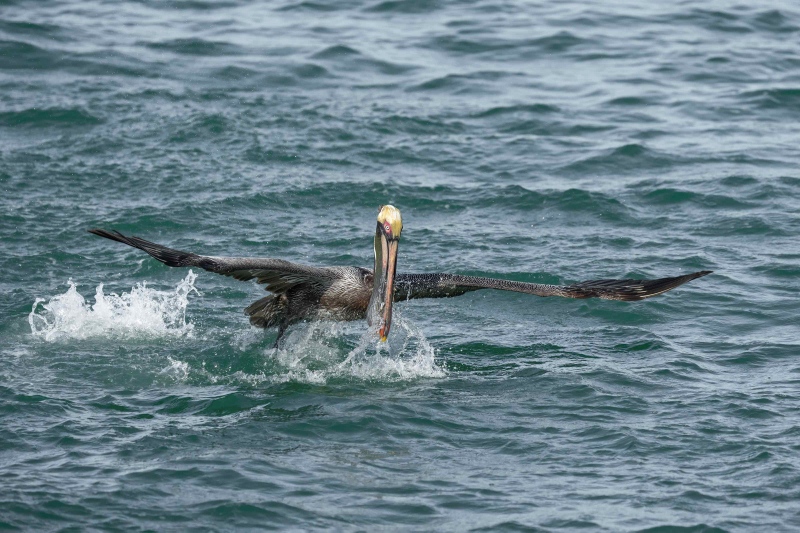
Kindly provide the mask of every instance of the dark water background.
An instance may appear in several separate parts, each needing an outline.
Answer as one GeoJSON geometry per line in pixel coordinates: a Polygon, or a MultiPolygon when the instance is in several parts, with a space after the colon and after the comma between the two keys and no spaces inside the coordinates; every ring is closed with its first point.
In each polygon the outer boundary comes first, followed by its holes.
{"type": "Polygon", "coordinates": [[[472,1],[423,0],[46,2],[3,0],[0,11],[0,529],[138,531],[260,529],[550,531],[794,531],[800,529],[800,344],[798,288],[800,273],[800,12],[794,2],[472,1]],[[177,247],[215,255],[261,255],[314,264],[370,266],[375,213],[384,202],[399,206],[405,218],[399,270],[459,272],[551,283],[624,276],[659,277],[710,268],[715,274],[647,302],[572,301],[493,292],[403,304],[389,349],[363,340],[364,323],[300,325],[279,352],[270,349],[275,333],[252,330],[240,311],[262,293],[259,287],[206,273],[167,268],[132,249],[86,234],[90,226],[114,228],[177,247]]]}

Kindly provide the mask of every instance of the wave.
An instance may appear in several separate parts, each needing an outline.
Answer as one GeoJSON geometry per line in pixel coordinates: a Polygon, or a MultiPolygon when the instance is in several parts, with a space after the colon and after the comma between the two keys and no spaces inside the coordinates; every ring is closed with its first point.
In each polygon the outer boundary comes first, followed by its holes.
{"type": "Polygon", "coordinates": [[[443,6],[435,0],[386,0],[369,7],[364,11],[379,13],[393,13],[412,14],[429,13],[441,8],[443,6]]]}
{"type": "Polygon", "coordinates": [[[558,107],[553,105],[537,103],[538,104],[523,104],[507,106],[498,106],[492,107],[484,111],[472,115],[472,118],[485,118],[510,115],[517,116],[547,114],[556,113],[560,111],[558,107]]]}
{"type": "Polygon", "coordinates": [[[778,10],[774,9],[762,12],[753,17],[752,25],[760,30],[776,33],[790,33],[800,31],[800,27],[790,22],[791,19],[778,10]]]}
{"type": "Polygon", "coordinates": [[[38,22],[36,23],[25,21],[0,20],[0,32],[11,34],[39,37],[44,37],[48,39],[59,40],[63,40],[64,36],[62,27],[51,24],[38,22]]]}
{"type": "Polygon", "coordinates": [[[662,169],[677,165],[686,163],[686,159],[677,156],[659,152],[638,144],[633,143],[620,146],[601,155],[595,155],[573,162],[561,168],[562,172],[581,174],[607,172],[613,173],[634,172],[640,172],[646,170],[662,169]]]}
{"type": "Polygon", "coordinates": [[[762,89],[745,92],[740,95],[741,99],[759,109],[768,110],[793,111],[800,110],[800,88],[792,87],[787,88],[780,88],[762,89]]]}
{"type": "Polygon", "coordinates": [[[219,41],[212,41],[196,38],[165,40],[160,42],[144,43],[149,48],[155,50],[160,50],[182,55],[203,56],[225,56],[238,55],[242,52],[241,48],[230,43],[219,41]]]}
{"type": "Polygon", "coordinates": [[[152,64],[113,50],[104,50],[82,53],[74,53],[64,49],[40,47],[26,42],[0,39],[0,70],[62,71],[85,76],[97,76],[101,78],[112,76],[122,76],[144,78],[149,78],[159,76],[152,69],[152,64]]]}
{"type": "Polygon", "coordinates": [[[45,70],[56,68],[58,64],[58,58],[56,54],[26,42],[11,40],[0,40],[0,69],[7,70],[14,70],[18,69],[27,70],[45,70]]]}
{"type": "Polygon", "coordinates": [[[44,109],[31,108],[18,111],[0,112],[0,127],[44,127],[63,126],[67,127],[72,126],[91,126],[99,124],[103,122],[101,119],[80,108],[48,108],[44,109]]]}
{"type": "Polygon", "coordinates": [[[278,11],[300,11],[323,12],[330,12],[342,9],[348,9],[352,7],[343,2],[330,3],[330,4],[318,2],[301,1],[303,2],[291,3],[276,9],[278,11]]]}
{"type": "Polygon", "coordinates": [[[78,291],[75,283],[69,279],[69,288],[65,293],[52,297],[45,303],[45,299],[37,298],[28,317],[32,335],[49,342],[55,342],[67,339],[110,338],[152,338],[182,336],[190,334],[194,326],[186,321],[185,314],[189,294],[197,291],[193,284],[197,276],[191,270],[173,291],[160,291],[146,287],[145,283],[137,284],[129,292],[118,295],[114,293],[106,295],[102,283],[96,287],[94,304],[90,305],[78,291]]]}
{"type": "Polygon", "coordinates": [[[728,33],[747,33],[760,32],[768,34],[784,34],[798,31],[798,26],[792,23],[790,18],[783,14],[780,10],[774,9],[756,12],[751,14],[738,12],[734,10],[723,11],[717,10],[693,9],[688,12],[679,14],[671,14],[659,19],[664,23],[677,24],[684,23],[712,31],[728,33]]]}
{"type": "Polygon", "coordinates": [[[432,49],[459,55],[501,54],[505,59],[530,59],[547,55],[563,53],[579,47],[585,47],[598,44],[593,41],[579,37],[567,31],[560,31],[553,34],[537,38],[519,39],[485,38],[480,40],[465,38],[460,35],[440,35],[428,40],[423,46],[432,49]]]}
{"type": "Polygon", "coordinates": [[[379,59],[370,56],[354,48],[345,45],[337,44],[322,49],[311,55],[312,59],[326,62],[331,65],[338,65],[343,71],[350,72],[372,71],[381,74],[392,76],[404,74],[414,69],[414,66],[397,63],[379,59]]]}
{"type": "Polygon", "coordinates": [[[191,10],[204,11],[221,10],[235,8],[240,6],[239,2],[233,1],[215,0],[211,1],[193,0],[177,0],[167,4],[157,0],[140,0],[142,4],[147,5],[149,8],[167,10],[171,11],[176,10],[191,10]]]}
{"type": "Polygon", "coordinates": [[[694,191],[671,187],[663,187],[653,189],[643,194],[641,200],[652,205],[671,205],[689,203],[698,205],[714,209],[748,209],[757,207],[755,203],[745,201],[740,197],[738,198],[733,195],[702,193],[694,191]]]}

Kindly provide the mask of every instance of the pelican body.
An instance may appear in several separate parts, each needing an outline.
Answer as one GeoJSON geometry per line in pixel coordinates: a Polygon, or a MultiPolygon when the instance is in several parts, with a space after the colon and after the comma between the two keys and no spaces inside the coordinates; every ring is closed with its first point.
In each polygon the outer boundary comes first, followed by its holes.
{"type": "Polygon", "coordinates": [[[276,345],[290,325],[300,321],[319,318],[350,321],[366,318],[382,341],[386,340],[391,327],[393,302],[411,299],[451,297],[482,289],[494,289],[518,292],[540,296],[557,296],[571,298],[595,298],[630,301],[642,300],[665,292],[694,279],[707,275],[712,271],[701,271],[681,276],[651,280],[629,279],[592,280],[569,285],[553,285],[519,282],[509,280],[442,273],[396,274],[398,248],[403,225],[400,210],[387,204],[378,213],[374,242],[374,270],[357,267],[312,267],[278,259],[208,256],[173,249],[133,236],[126,236],[116,231],[93,229],[89,232],[142,250],[170,267],[196,267],[244,281],[256,279],[271,294],[254,302],[245,309],[251,324],[261,328],[278,327],[276,345]]]}

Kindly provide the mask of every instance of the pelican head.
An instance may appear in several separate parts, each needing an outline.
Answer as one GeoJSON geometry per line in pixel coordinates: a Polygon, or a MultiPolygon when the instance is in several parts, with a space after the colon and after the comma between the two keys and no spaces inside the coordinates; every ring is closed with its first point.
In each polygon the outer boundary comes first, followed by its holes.
{"type": "Polygon", "coordinates": [[[377,219],[377,227],[374,242],[375,263],[374,268],[374,283],[368,311],[368,321],[370,325],[377,323],[379,327],[378,332],[381,341],[386,341],[391,326],[393,295],[393,289],[396,271],[396,263],[399,240],[402,230],[402,218],[399,210],[390,204],[381,207],[377,219]]]}

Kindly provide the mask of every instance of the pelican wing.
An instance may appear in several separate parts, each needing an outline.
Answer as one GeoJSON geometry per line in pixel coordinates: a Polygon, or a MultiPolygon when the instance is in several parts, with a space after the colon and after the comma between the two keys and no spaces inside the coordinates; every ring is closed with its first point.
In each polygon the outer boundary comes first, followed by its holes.
{"type": "Polygon", "coordinates": [[[686,275],[652,280],[632,279],[607,279],[586,281],[570,285],[553,285],[521,282],[492,278],[466,276],[450,274],[398,274],[396,278],[395,301],[420,298],[437,298],[457,296],[472,291],[482,289],[494,289],[526,293],[544,297],[553,296],[572,298],[597,298],[613,300],[633,301],[640,300],[661,294],[694,279],[707,275],[712,271],[701,271],[686,275]]]}
{"type": "Polygon", "coordinates": [[[108,231],[100,229],[90,229],[89,232],[130,246],[144,251],[162,263],[174,267],[197,267],[244,281],[254,279],[260,284],[266,285],[266,290],[278,294],[284,293],[295,285],[306,283],[322,286],[329,285],[331,278],[331,273],[328,269],[311,267],[278,259],[205,256],[173,249],[133,236],[126,236],[116,231],[108,231]]]}

